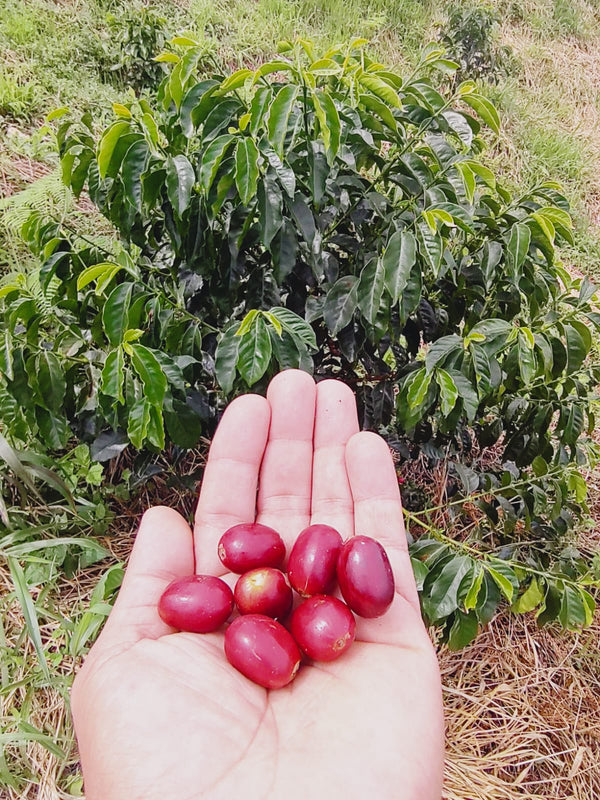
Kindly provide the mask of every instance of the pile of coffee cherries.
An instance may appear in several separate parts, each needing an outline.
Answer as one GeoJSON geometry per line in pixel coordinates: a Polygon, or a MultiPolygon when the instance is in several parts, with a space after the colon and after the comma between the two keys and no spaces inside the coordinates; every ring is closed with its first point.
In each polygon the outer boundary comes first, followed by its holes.
{"type": "Polygon", "coordinates": [[[158,610],[164,622],[177,630],[198,633],[214,632],[225,623],[236,607],[240,614],[226,627],[224,648],[227,660],[247,678],[268,689],[280,688],[291,682],[297,673],[303,656],[314,661],[331,661],[342,655],[354,641],[356,623],[353,613],[366,618],[380,617],[389,608],[394,596],[394,578],[387,554],[379,542],[367,536],[355,536],[344,542],[338,531],[327,525],[313,524],[301,532],[292,548],[287,565],[287,579],[281,570],[286,554],[284,542],[275,529],[258,523],[244,523],[233,526],[224,533],[218,544],[218,556],[227,569],[240,575],[233,591],[221,578],[205,575],[194,575],[174,580],[159,599],[158,610]],[[292,612],[294,601],[292,588],[304,599],[292,612]],[[344,602],[332,595],[338,583],[344,602]]]}

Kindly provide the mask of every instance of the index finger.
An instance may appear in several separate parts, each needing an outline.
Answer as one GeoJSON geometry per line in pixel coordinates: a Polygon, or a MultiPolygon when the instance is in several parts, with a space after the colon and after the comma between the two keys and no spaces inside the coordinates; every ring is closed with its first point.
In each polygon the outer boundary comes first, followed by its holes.
{"type": "Polygon", "coordinates": [[[230,527],[239,523],[255,521],[258,478],[269,431],[270,417],[270,407],[266,399],[258,395],[248,394],[236,398],[226,409],[213,438],[204,474],[195,518],[194,533],[196,573],[206,573],[219,576],[227,571],[218,557],[217,548],[220,537],[230,527]]]}

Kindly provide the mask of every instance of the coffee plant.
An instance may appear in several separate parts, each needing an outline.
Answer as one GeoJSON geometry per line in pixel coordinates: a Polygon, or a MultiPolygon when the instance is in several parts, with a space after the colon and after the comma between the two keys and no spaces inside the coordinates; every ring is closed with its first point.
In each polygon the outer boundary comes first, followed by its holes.
{"type": "Polygon", "coordinates": [[[114,106],[115,121],[98,133],[89,114],[76,119],[57,111],[56,139],[64,180],[77,198],[85,191],[116,234],[81,235],[70,221],[32,210],[21,233],[40,263],[36,272],[7,276],[0,285],[4,339],[0,351],[4,435],[25,439],[29,430],[52,451],[62,451],[73,438],[90,443],[96,460],[107,461],[129,445],[160,452],[169,442],[183,448],[195,446],[202,431],[210,434],[224,401],[251,388],[261,391],[276,371],[293,367],[344,380],[356,391],[363,427],[381,431],[403,458],[446,467],[447,481],[441,508],[456,534],[451,538],[435,523],[437,508],[414,507],[406,514],[412,529],[426,531],[410,547],[426,618],[442,627],[451,648],[465,645],[506,599],[516,612],[536,611],[540,624],[557,620],[566,628],[590,624],[595,601],[585,587],[598,584],[599,573],[568,541],[568,531],[585,512],[586,485],[580,470],[595,453],[587,435],[595,426],[592,397],[600,370],[588,362],[593,330],[600,327],[596,290],[588,279],[572,279],[561,264],[557,247],[573,239],[568,204],[558,185],[547,181],[513,198],[480,159],[482,124],[498,133],[499,121],[495,106],[468,80],[446,95],[435,88],[459,68],[437,45],[427,47],[416,69],[406,78],[369,59],[361,39],[319,54],[308,41],[283,42],[277,59],[229,74],[200,74],[201,45],[179,36],[159,58],[171,67],[153,99],[130,99],[114,106]]]}

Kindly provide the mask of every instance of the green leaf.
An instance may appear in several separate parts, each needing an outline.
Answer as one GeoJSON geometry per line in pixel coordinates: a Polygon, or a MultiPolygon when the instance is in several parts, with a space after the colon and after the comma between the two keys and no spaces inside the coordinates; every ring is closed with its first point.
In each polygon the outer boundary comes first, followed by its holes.
{"type": "Polygon", "coordinates": [[[181,218],[188,207],[190,203],[192,191],[195,181],[195,175],[194,170],[189,160],[185,155],[180,154],[174,157],[168,157],[166,164],[166,178],[167,192],[169,200],[177,217],[181,218]]]}
{"type": "Polygon", "coordinates": [[[275,176],[269,171],[259,183],[257,192],[258,196],[259,223],[261,239],[265,247],[269,247],[273,239],[283,225],[283,196],[275,176]]]}
{"type": "Polygon", "coordinates": [[[150,443],[160,450],[164,450],[165,440],[164,422],[163,418],[162,409],[154,405],[150,405],[148,423],[146,433],[147,438],[150,443]]]}
{"type": "Polygon", "coordinates": [[[115,346],[120,344],[122,340],[124,332],[128,327],[128,318],[134,284],[130,282],[126,282],[115,287],[108,297],[104,305],[102,312],[102,323],[104,331],[111,345],[115,346]]]}
{"type": "Polygon", "coordinates": [[[475,564],[474,571],[473,580],[465,598],[464,605],[465,612],[476,608],[481,587],[484,579],[485,573],[480,564],[475,564]]]}
{"type": "Polygon", "coordinates": [[[428,225],[421,223],[418,227],[418,235],[419,251],[424,260],[431,269],[435,279],[439,276],[443,255],[443,241],[442,236],[438,233],[433,234],[428,225]]]}
{"type": "Polygon", "coordinates": [[[289,119],[298,93],[298,87],[294,85],[290,84],[281,88],[271,103],[268,112],[268,120],[267,131],[268,139],[277,154],[282,158],[283,154],[285,139],[287,134],[289,119]]]}
{"type": "Polygon", "coordinates": [[[513,569],[507,564],[494,559],[493,565],[488,562],[485,563],[485,568],[510,604],[513,600],[515,591],[518,590],[519,582],[513,569]]]}
{"type": "Polygon", "coordinates": [[[383,263],[385,286],[390,295],[393,306],[397,303],[408,282],[412,268],[416,261],[416,241],[414,235],[409,231],[396,231],[390,238],[383,256],[383,263]]]}
{"type": "Polygon", "coordinates": [[[412,374],[412,380],[408,389],[407,396],[408,405],[410,409],[415,409],[421,406],[427,396],[432,375],[424,367],[412,374]]]}
{"type": "Polygon", "coordinates": [[[202,188],[208,193],[214,180],[219,167],[234,138],[231,134],[226,134],[216,138],[209,144],[202,157],[199,173],[199,182],[202,188]]]}
{"type": "Polygon", "coordinates": [[[301,342],[309,349],[315,351],[318,349],[315,333],[311,325],[304,320],[304,319],[285,307],[274,307],[270,309],[270,314],[276,318],[281,323],[282,327],[290,333],[293,337],[301,342]]]}
{"type": "Polygon", "coordinates": [[[251,138],[245,137],[238,140],[235,153],[235,162],[236,166],[235,179],[241,201],[245,205],[249,205],[252,198],[256,195],[259,172],[258,163],[258,150],[254,142],[251,138]]]}
{"type": "Polygon", "coordinates": [[[563,628],[571,630],[575,630],[585,625],[587,617],[586,608],[581,594],[577,588],[567,583],[565,583],[562,589],[562,595],[560,609],[558,618],[563,628]]]}
{"type": "Polygon", "coordinates": [[[424,581],[429,572],[427,565],[422,561],[411,556],[411,564],[414,574],[417,591],[422,591],[424,581]]]}
{"type": "Polygon", "coordinates": [[[240,342],[240,337],[236,335],[239,325],[234,322],[222,335],[217,346],[215,356],[215,370],[217,378],[222,389],[225,394],[229,394],[233,387],[236,371],[240,342]]]}
{"type": "Polygon", "coordinates": [[[486,352],[483,348],[471,343],[470,348],[476,379],[479,398],[483,399],[489,394],[492,388],[491,379],[491,362],[486,352]]]}
{"type": "Polygon", "coordinates": [[[519,371],[524,384],[528,386],[536,375],[537,365],[535,354],[531,348],[528,339],[524,336],[522,332],[519,332],[518,339],[518,357],[519,371]]]}
{"type": "Polygon", "coordinates": [[[463,340],[457,334],[450,334],[434,341],[430,346],[426,354],[425,363],[427,370],[430,371],[439,364],[443,364],[449,355],[463,350],[463,340]]]}
{"type": "Polygon", "coordinates": [[[540,587],[536,578],[537,577],[533,577],[528,587],[516,600],[511,606],[511,610],[516,613],[526,613],[534,610],[541,604],[544,598],[544,592],[540,587]]]}
{"type": "Polygon", "coordinates": [[[442,369],[437,369],[435,375],[436,381],[440,389],[441,409],[443,416],[448,416],[455,406],[458,398],[458,390],[454,381],[449,373],[442,369]]]}
{"type": "Polygon", "coordinates": [[[148,144],[143,140],[134,143],[130,146],[125,155],[121,167],[121,173],[123,184],[124,194],[130,203],[137,211],[141,211],[142,203],[142,188],[141,175],[145,171],[149,153],[148,144]]]}
{"type": "Polygon", "coordinates": [[[270,335],[263,317],[259,316],[256,320],[256,324],[246,333],[241,337],[240,341],[237,365],[240,373],[250,388],[265,374],[271,359],[272,347],[270,335]]]}
{"type": "Polygon", "coordinates": [[[125,376],[124,369],[124,359],[123,348],[120,346],[109,352],[106,358],[101,377],[101,390],[103,394],[117,399],[119,403],[123,404],[125,400],[123,392],[123,385],[125,376]]]}
{"type": "Polygon", "coordinates": [[[250,108],[250,130],[253,135],[257,135],[264,122],[265,116],[272,99],[273,93],[270,86],[261,86],[256,92],[252,100],[250,108]]]}
{"type": "Polygon", "coordinates": [[[479,406],[479,400],[478,393],[469,379],[462,373],[452,369],[448,369],[448,372],[451,376],[457,388],[459,396],[462,402],[464,411],[469,422],[473,421],[476,417],[479,406]]]}
{"type": "Polygon", "coordinates": [[[374,324],[378,314],[384,287],[384,270],[382,261],[374,256],[365,266],[362,270],[360,276],[357,291],[358,306],[365,318],[369,323],[374,324]]]}
{"type": "Polygon", "coordinates": [[[332,164],[339,151],[341,130],[339,114],[335,105],[331,97],[321,90],[317,90],[312,93],[316,116],[319,122],[328,162],[332,164]]]}
{"type": "Polygon", "coordinates": [[[35,416],[39,431],[40,437],[47,448],[57,450],[64,449],[72,435],[72,432],[67,421],[63,415],[59,416],[57,412],[50,412],[38,406],[35,410],[35,416]]]}
{"type": "Polygon", "coordinates": [[[42,640],[35,604],[31,595],[21,566],[15,558],[7,557],[8,564],[16,598],[20,605],[23,615],[27,632],[36,653],[38,663],[45,678],[50,681],[50,673],[42,640]]]}
{"type": "Polygon", "coordinates": [[[102,263],[92,265],[84,269],[79,275],[77,279],[77,289],[80,290],[93,281],[97,281],[96,294],[102,294],[102,289],[107,286],[123,267],[112,262],[100,262],[102,263]]]}
{"type": "Polygon", "coordinates": [[[105,179],[117,143],[124,134],[130,131],[130,123],[127,121],[117,121],[107,129],[103,135],[99,145],[97,157],[98,169],[101,179],[105,179]]]}
{"type": "Polygon", "coordinates": [[[531,238],[531,232],[528,226],[520,223],[517,223],[512,226],[510,236],[507,247],[507,251],[509,258],[509,262],[514,275],[515,275],[527,257],[531,238]]]}
{"type": "Polygon", "coordinates": [[[151,404],[146,398],[141,398],[131,405],[129,409],[127,433],[130,440],[136,449],[140,450],[146,438],[150,417],[151,404]]]}
{"type": "Polygon", "coordinates": [[[573,324],[566,323],[564,327],[565,331],[567,355],[567,374],[570,375],[577,371],[581,366],[587,355],[589,349],[586,345],[580,329],[573,324]]]}
{"type": "Polygon", "coordinates": [[[36,358],[36,374],[37,382],[42,399],[45,406],[52,411],[58,411],[62,408],[66,391],[66,381],[64,373],[63,364],[56,354],[47,350],[43,350],[36,358]]]}
{"type": "Polygon", "coordinates": [[[395,133],[397,132],[397,122],[392,113],[386,104],[373,95],[369,94],[361,94],[358,99],[360,104],[370,111],[378,115],[383,122],[395,133]]]}
{"type": "Polygon", "coordinates": [[[472,642],[476,638],[478,631],[478,622],[477,615],[472,611],[466,614],[458,609],[455,613],[454,621],[450,630],[448,641],[448,648],[452,651],[457,651],[462,649],[472,642]]]}
{"type": "Polygon", "coordinates": [[[238,88],[242,87],[249,78],[254,74],[252,70],[246,68],[242,68],[233,73],[221,83],[218,92],[219,95],[223,95],[238,88]]]}
{"type": "Polygon", "coordinates": [[[161,407],[167,387],[167,380],[158,360],[152,350],[138,343],[133,343],[125,347],[130,349],[131,362],[134,369],[141,379],[144,386],[145,399],[152,405],[161,407]]]}
{"type": "Polygon", "coordinates": [[[500,121],[498,113],[493,104],[485,97],[475,93],[469,93],[461,95],[461,100],[471,107],[492,130],[498,135],[500,131],[500,121]]]}
{"type": "Polygon", "coordinates": [[[458,609],[458,592],[464,577],[472,567],[472,560],[466,556],[457,555],[447,562],[434,580],[425,604],[427,614],[433,622],[443,619],[458,609]]]}
{"type": "Polygon", "coordinates": [[[402,109],[402,103],[398,94],[389,84],[374,74],[364,72],[359,75],[358,80],[360,84],[389,105],[399,109],[402,109]]]}
{"type": "Polygon", "coordinates": [[[474,200],[474,195],[476,188],[476,182],[474,173],[470,166],[469,166],[464,162],[457,162],[453,165],[462,179],[466,199],[469,204],[472,204],[474,200]]]}
{"type": "Polygon", "coordinates": [[[273,60],[261,65],[255,72],[254,75],[253,84],[255,84],[263,77],[274,72],[294,71],[293,64],[290,62],[282,60],[273,60]]]}
{"type": "Polygon", "coordinates": [[[501,319],[488,319],[478,323],[470,329],[469,336],[475,334],[482,335],[489,341],[501,336],[506,337],[510,334],[513,329],[511,323],[501,319]]]}
{"type": "Polygon", "coordinates": [[[327,293],[323,311],[324,320],[331,334],[335,336],[350,322],[358,305],[358,279],[354,276],[348,275],[339,279],[327,293]]]}

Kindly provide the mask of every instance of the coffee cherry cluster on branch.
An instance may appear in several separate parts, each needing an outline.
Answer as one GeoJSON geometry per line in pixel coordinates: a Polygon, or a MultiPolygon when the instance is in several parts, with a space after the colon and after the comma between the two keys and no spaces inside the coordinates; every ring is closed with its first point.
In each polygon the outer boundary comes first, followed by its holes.
{"type": "Polygon", "coordinates": [[[221,627],[237,608],[239,615],[226,627],[224,648],[227,660],[248,679],[268,689],[280,688],[291,682],[297,673],[303,657],[317,661],[332,661],[342,655],[354,641],[356,624],[354,614],[368,618],[379,617],[387,611],[394,597],[394,578],[387,554],[379,542],[367,536],[355,536],[344,542],[338,531],[327,525],[313,524],[300,533],[290,553],[287,566],[287,580],[282,568],[286,554],[284,542],[275,529],[258,523],[242,523],[229,528],[219,540],[218,554],[223,566],[239,576],[233,592],[223,579],[207,575],[194,575],[178,579],[169,584],[159,601],[158,610],[163,621],[175,629],[196,633],[210,633],[221,627]],[[294,597],[293,589],[302,599],[292,612],[294,597]],[[338,585],[345,602],[332,595],[338,585]]]}

